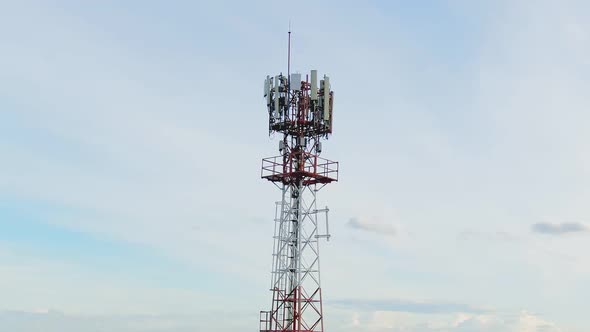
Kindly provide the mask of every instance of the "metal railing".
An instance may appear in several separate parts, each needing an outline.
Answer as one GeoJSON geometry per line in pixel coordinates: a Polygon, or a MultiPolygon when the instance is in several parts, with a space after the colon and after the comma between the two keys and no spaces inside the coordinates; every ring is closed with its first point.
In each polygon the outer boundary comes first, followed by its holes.
{"type": "Polygon", "coordinates": [[[260,311],[260,323],[259,328],[260,332],[265,332],[270,330],[271,316],[271,312],[269,311],[260,311]]]}
{"type": "Polygon", "coordinates": [[[283,178],[289,176],[303,175],[314,179],[332,181],[338,181],[338,162],[325,159],[313,154],[309,154],[305,153],[305,162],[302,168],[297,169],[293,160],[288,157],[280,156],[276,156],[262,159],[261,177],[266,178],[272,181],[279,181],[283,178]]]}

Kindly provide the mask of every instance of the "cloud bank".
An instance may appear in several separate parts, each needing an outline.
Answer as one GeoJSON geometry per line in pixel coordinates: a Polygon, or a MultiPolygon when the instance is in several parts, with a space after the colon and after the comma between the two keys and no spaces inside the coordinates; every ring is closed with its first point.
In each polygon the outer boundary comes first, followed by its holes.
{"type": "Polygon", "coordinates": [[[390,224],[373,221],[368,221],[364,219],[360,219],[355,217],[356,218],[350,218],[347,224],[348,227],[353,229],[366,231],[382,235],[391,236],[396,236],[397,232],[394,226],[390,224]]]}
{"type": "Polygon", "coordinates": [[[372,300],[351,299],[341,299],[330,303],[334,305],[345,308],[353,308],[361,310],[376,311],[386,311],[403,312],[421,314],[439,314],[463,312],[468,313],[485,313],[486,310],[465,304],[455,303],[450,303],[430,301],[415,301],[400,299],[372,300]]]}
{"type": "Polygon", "coordinates": [[[574,222],[556,223],[552,223],[543,222],[539,223],[532,224],[532,231],[536,233],[552,235],[563,235],[573,233],[578,233],[585,232],[589,231],[589,227],[581,223],[574,222]]]}

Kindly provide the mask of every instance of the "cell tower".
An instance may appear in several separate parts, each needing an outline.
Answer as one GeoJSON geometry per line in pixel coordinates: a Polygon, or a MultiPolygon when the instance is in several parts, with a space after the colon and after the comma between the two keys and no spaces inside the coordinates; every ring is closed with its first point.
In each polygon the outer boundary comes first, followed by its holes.
{"type": "MultiPolygon", "coordinates": [[[[290,74],[290,57],[289,56],[287,76],[279,75],[273,77],[267,76],[264,85],[264,94],[269,115],[269,134],[277,133],[282,136],[279,145],[280,155],[263,159],[261,176],[276,185],[281,191],[282,200],[276,203],[274,240],[271,284],[272,302],[270,311],[260,311],[260,332],[294,331],[301,332],[324,332],[320,277],[319,240],[324,238],[329,240],[328,215],[328,208],[316,209],[316,193],[326,185],[338,179],[338,163],[319,157],[322,151],[322,139],[327,139],[332,134],[334,93],[330,89],[330,80],[326,75],[318,82],[317,70],[313,70],[302,81],[302,75],[298,73],[290,74]],[[320,233],[318,226],[322,218],[325,222],[325,231],[320,233]]],[[[290,31],[289,33],[289,54],[290,52],[290,31]]]]}

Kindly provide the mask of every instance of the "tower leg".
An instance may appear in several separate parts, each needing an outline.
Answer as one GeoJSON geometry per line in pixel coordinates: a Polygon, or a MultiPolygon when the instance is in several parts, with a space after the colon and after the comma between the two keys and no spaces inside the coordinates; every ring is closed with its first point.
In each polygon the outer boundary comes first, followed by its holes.
{"type": "Polygon", "coordinates": [[[320,236],[318,232],[318,213],[327,210],[316,210],[316,186],[305,186],[301,182],[296,184],[285,184],[282,188],[282,198],[276,220],[274,243],[272,281],[271,288],[273,295],[273,300],[270,313],[261,313],[261,317],[268,315],[267,319],[261,319],[261,331],[270,332],[286,331],[315,332],[323,332],[323,327],[319,259],[319,240],[320,236]]]}

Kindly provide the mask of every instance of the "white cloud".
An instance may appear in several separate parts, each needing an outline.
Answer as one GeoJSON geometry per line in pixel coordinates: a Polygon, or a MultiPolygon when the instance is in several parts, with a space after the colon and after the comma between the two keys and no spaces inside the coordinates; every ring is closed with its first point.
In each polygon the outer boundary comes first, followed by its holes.
{"type": "Polygon", "coordinates": [[[457,312],[453,314],[437,315],[421,315],[389,311],[376,311],[360,315],[364,318],[359,319],[357,313],[352,314],[358,322],[358,324],[344,329],[344,331],[400,332],[425,332],[429,331],[448,332],[559,332],[565,331],[554,324],[543,319],[538,316],[525,311],[509,314],[505,313],[485,314],[473,314],[457,312]]]}
{"type": "Polygon", "coordinates": [[[348,220],[347,226],[353,229],[356,229],[371,232],[382,235],[389,236],[395,236],[397,232],[395,228],[392,224],[385,222],[380,222],[371,220],[361,219],[355,217],[348,220]]]}

